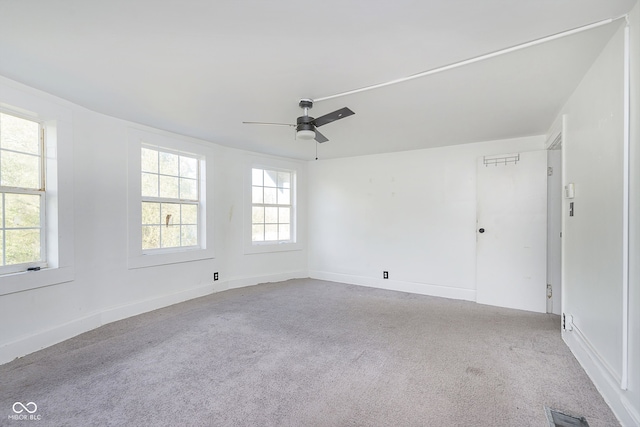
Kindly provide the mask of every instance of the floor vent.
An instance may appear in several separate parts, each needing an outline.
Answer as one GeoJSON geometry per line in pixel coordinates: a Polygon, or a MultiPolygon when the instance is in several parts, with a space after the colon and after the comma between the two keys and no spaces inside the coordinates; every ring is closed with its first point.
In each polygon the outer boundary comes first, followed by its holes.
{"type": "Polygon", "coordinates": [[[564,412],[546,407],[544,407],[549,427],[589,427],[587,420],[583,417],[568,414],[564,412]]]}

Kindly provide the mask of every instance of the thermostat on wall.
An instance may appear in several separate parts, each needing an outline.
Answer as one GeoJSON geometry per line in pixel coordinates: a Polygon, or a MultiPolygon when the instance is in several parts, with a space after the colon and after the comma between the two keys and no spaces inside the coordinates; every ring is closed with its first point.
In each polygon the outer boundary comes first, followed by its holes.
{"type": "Polygon", "coordinates": [[[570,183],[566,185],[565,186],[565,198],[569,199],[573,199],[575,194],[575,190],[574,183],[570,183]]]}

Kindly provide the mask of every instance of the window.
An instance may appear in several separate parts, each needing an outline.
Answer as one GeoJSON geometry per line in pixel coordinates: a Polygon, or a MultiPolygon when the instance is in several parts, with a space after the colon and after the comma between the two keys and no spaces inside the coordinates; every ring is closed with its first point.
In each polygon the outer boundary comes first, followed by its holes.
{"type": "Polygon", "coordinates": [[[54,101],[46,94],[38,94],[0,78],[0,275],[0,296],[72,281],[75,276],[74,257],[74,172],[73,115],[72,110],[54,101]],[[29,267],[41,267],[39,271],[27,272],[29,267]]]}
{"type": "Polygon", "coordinates": [[[143,251],[170,248],[199,248],[200,177],[199,166],[199,159],[188,154],[161,149],[141,146],[141,194],[142,198],[141,213],[142,224],[141,243],[143,251]]]}
{"type": "Polygon", "coordinates": [[[153,267],[163,265],[211,259],[215,257],[213,241],[213,211],[212,207],[213,193],[212,177],[210,165],[214,163],[215,154],[212,144],[195,139],[163,132],[151,132],[130,127],[127,131],[129,144],[128,153],[128,268],[133,269],[153,267]]]}
{"type": "Polygon", "coordinates": [[[295,174],[291,171],[261,169],[263,168],[252,168],[252,190],[251,194],[252,206],[252,230],[251,234],[253,243],[279,243],[292,242],[294,238],[292,219],[294,218],[293,189],[295,174]]]}
{"type": "Polygon", "coordinates": [[[44,223],[45,197],[43,157],[44,143],[42,127],[39,123],[9,114],[0,113],[0,273],[7,273],[23,271],[32,266],[46,266],[46,252],[44,223]]]}

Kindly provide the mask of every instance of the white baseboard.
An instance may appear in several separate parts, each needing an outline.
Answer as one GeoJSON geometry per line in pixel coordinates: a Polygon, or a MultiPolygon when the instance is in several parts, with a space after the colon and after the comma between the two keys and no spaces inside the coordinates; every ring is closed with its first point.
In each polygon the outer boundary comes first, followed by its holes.
{"type": "Polygon", "coordinates": [[[305,278],[309,276],[305,270],[269,275],[235,278],[225,281],[218,281],[210,284],[129,303],[114,307],[110,307],[81,317],[69,322],[51,327],[20,338],[0,346],[0,364],[7,363],[15,359],[45,348],[109,323],[196,298],[230,289],[256,285],[262,283],[275,282],[297,278],[305,278]]]}
{"type": "Polygon", "coordinates": [[[215,288],[215,292],[257,285],[259,284],[284,281],[292,279],[305,278],[309,277],[307,271],[299,270],[300,271],[295,271],[259,276],[249,276],[234,278],[219,284],[220,285],[214,284],[215,288]]]}
{"type": "Polygon", "coordinates": [[[205,285],[173,293],[147,299],[105,309],[99,313],[100,315],[101,325],[107,324],[113,322],[144,313],[175,304],[214,293],[214,287],[212,283],[205,285]]]}
{"type": "Polygon", "coordinates": [[[475,290],[436,285],[431,284],[400,281],[387,279],[376,279],[368,277],[348,275],[336,273],[317,271],[309,271],[309,276],[314,279],[358,285],[382,289],[425,295],[461,300],[476,301],[476,292],[475,290]]]}
{"type": "Polygon", "coordinates": [[[625,391],[620,388],[620,382],[618,376],[613,373],[611,369],[597,352],[586,336],[585,337],[574,324],[573,331],[563,331],[562,334],[563,339],[580,364],[583,368],[620,422],[622,426],[640,426],[640,415],[637,407],[634,408],[632,404],[628,399],[625,391]]]}
{"type": "Polygon", "coordinates": [[[100,319],[100,315],[94,313],[74,320],[69,322],[45,329],[0,346],[0,364],[6,363],[18,358],[58,343],[72,337],[101,326],[100,319]]]}

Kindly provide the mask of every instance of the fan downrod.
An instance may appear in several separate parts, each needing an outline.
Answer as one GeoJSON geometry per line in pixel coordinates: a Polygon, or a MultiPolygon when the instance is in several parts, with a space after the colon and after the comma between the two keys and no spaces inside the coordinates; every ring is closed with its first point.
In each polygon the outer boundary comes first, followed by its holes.
{"type": "Polygon", "coordinates": [[[301,109],[302,108],[304,112],[304,115],[307,116],[308,114],[308,110],[312,108],[313,106],[313,100],[311,99],[302,99],[299,101],[299,105],[301,109]]]}

